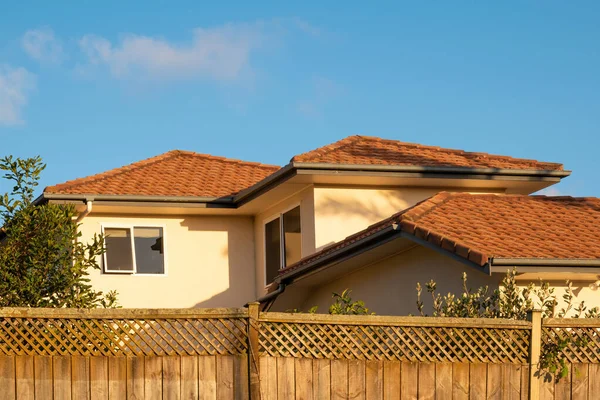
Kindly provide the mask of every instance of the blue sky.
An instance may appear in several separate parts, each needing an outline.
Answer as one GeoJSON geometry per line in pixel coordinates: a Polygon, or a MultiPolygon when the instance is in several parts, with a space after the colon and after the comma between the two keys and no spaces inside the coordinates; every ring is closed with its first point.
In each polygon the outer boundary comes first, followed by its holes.
{"type": "Polygon", "coordinates": [[[237,2],[213,2],[183,1],[71,2],[59,8],[56,2],[39,2],[35,4],[5,3],[0,12],[0,155],[42,156],[48,165],[41,185],[48,185],[110,169],[176,148],[284,166],[291,156],[356,133],[406,141],[564,163],[574,173],[550,192],[578,196],[600,196],[600,156],[600,2],[514,1],[380,2],[373,6],[363,2],[237,2]]]}

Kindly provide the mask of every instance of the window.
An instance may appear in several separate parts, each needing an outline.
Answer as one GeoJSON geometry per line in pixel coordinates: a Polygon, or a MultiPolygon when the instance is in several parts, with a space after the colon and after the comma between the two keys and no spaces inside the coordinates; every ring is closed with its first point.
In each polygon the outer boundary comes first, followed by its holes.
{"type": "Polygon", "coordinates": [[[267,284],[273,281],[278,274],[279,270],[300,260],[301,256],[301,230],[300,207],[297,206],[265,224],[265,257],[266,279],[267,284]]]}
{"type": "Polygon", "coordinates": [[[106,251],[104,257],[104,272],[109,273],[150,274],[165,274],[164,241],[163,228],[159,227],[144,227],[134,226],[132,227],[105,227],[104,230],[106,251]]]}

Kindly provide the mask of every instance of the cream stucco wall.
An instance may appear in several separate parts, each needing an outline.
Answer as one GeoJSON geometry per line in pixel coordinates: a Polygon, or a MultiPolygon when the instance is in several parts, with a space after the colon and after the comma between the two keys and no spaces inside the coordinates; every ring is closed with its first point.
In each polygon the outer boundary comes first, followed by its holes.
{"type": "Polygon", "coordinates": [[[104,291],[117,290],[119,294],[119,303],[124,307],[162,308],[179,307],[239,307],[255,299],[254,242],[253,221],[251,217],[209,216],[186,216],[162,218],[89,214],[83,221],[81,228],[83,242],[89,240],[94,233],[101,233],[101,225],[108,226],[112,224],[147,225],[164,226],[166,275],[153,275],[105,274],[100,271],[92,271],[90,276],[93,287],[104,291]]]}
{"type": "MultiPolygon", "coordinates": [[[[438,193],[444,190],[439,188],[416,188],[410,187],[402,188],[384,189],[341,187],[315,187],[314,192],[315,236],[315,245],[317,250],[342,239],[367,227],[372,224],[390,216],[438,193]]],[[[477,193],[481,192],[496,193],[503,192],[503,189],[492,189],[478,190],[470,189],[469,192],[477,193]]]]}
{"type": "Polygon", "coordinates": [[[266,293],[265,270],[265,257],[264,253],[265,247],[264,239],[265,235],[264,228],[265,223],[280,214],[300,204],[301,222],[301,256],[304,257],[315,252],[314,197],[314,191],[312,186],[307,186],[301,188],[294,194],[284,199],[277,203],[272,204],[268,209],[255,216],[254,221],[255,249],[255,259],[256,269],[255,274],[256,292],[259,297],[266,293]]]}
{"type": "MultiPolygon", "coordinates": [[[[416,301],[416,286],[418,281],[423,285],[431,279],[437,282],[439,293],[444,294],[450,292],[458,293],[462,288],[462,271],[467,272],[470,286],[477,287],[484,285],[497,285],[501,278],[497,276],[490,276],[424,247],[416,246],[404,252],[364,267],[328,283],[322,285],[312,290],[302,304],[298,304],[299,308],[305,311],[317,304],[319,312],[327,313],[329,305],[333,302],[332,297],[333,292],[341,293],[344,289],[352,289],[351,297],[355,300],[362,300],[369,309],[379,315],[400,315],[417,314],[416,301]]],[[[430,312],[430,303],[427,298],[428,294],[424,292],[428,312],[430,312]]],[[[276,309],[277,302],[273,311],[285,311],[276,309]]]]}
{"type": "MultiPolygon", "coordinates": [[[[286,299],[286,308],[298,308],[305,311],[316,305],[319,313],[327,313],[329,306],[333,303],[332,292],[340,293],[347,288],[352,290],[351,297],[355,300],[362,300],[369,309],[379,315],[418,315],[416,304],[416,286],[419,281],[423,287],[422,298],[425,304],[425,312],[430,314],[432,301],[430,294],[426,292],[425,283],[432,279],[437,283],[437,293],[444,295],[448,293],[459,295],[463,292],[461,276],[463,272],[467,273],[469,289],[475,289],[488,284],[490,291],[497,289],[505,273],[495,273],[490,276],[428,248],[417,246],[399,254],[363,267],[350,273],[318,286],[294,292],[293,298],[299,299],[297,303],[286,299]]],[[[571,275],[573,293],[576,298],[574,305],[584,301],[588,308],[600,307],[600,289],[594,291],[590,286],[591,281],[577,281],[577,274],[571,275]]],[[[556,298],[559,303],[556,311],[565,306],[563,298],[567,287],[565,281],[548,281],[555,290],[556,298]]],[[[518,286],[525,287],[531,280],[517,280],[518,286]]],[[[272,311],[286,311],[279,308],[276,301],[272,311]]],[[[532,282],[539,285],[539,279],[532,282]]],[[[573,311],[567,315],[574,315],[573,311]]]]}

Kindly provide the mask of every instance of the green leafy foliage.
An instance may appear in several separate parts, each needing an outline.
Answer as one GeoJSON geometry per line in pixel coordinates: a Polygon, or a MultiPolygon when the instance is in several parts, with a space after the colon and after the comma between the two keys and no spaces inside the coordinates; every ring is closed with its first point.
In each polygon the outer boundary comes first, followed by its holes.
{"type": "Polygon", "coordinates": [[[11,190],[0,196],[0,225],[3,229],[0,233],[0,306],[21,307],[72,307],[87,308],[116,306],[116,292],[112,291],[105,294],[94,290],[89,283],[88,273],[89,269],[100,269],[96,259],[104,253],[103,236],[95,235],[90,243],[82,244],[79,239],[81,235],[75,222],[77,214],[74,205],[52,204],[33,205],[33,195],[41,174],[45,167],[40,157],[24,159],[10,157],[0,158],[0,171],[4,172],[3,178],[13,186],[11,190]]]}
{"type": "MultiPolygon", "coordinates": [[[[555,291],[547,282],[540,281],[538,285],[531,283],[524,287],[517,285],[516,280],[517,270],[508,270],[503,278],[499,288],[492,291],[486,286],[472,290],[468,287],[466,273],[462,274],[463,292],[459,295],[451,293],[444,295],[437,293],[437,285],[435,281],[431,280],[425,284],[425,288],[431,296],[433,316],[444,317],[493,318],[502,318],[520,320],[525,320],[529,311],[535,309],[541,311],[543,318],[557,317],[562,318],[570,314],[574,317],[598,318],[600,314],[600,309],[595,307],[588,310],[583,301],[576,305],[571,282],[567,281],[567,289],[563,296],[564,306],[560,308],[555,291]]],[[[557,336],[542,343],[540,359],[540,373],[546,373],[546,379],[554,378],[558,380],[568,374],[567,360],[563,355],[562,351],[569,346],[583,347],[588,345],[588,341],[574,335],[561,338],[557,336]]],[[[423,289],[420,283],[417,283],[417,309],[422,316],[428,316],[424,312],[424,302],[422,298],[423,289]]],[[[552,331],[547,334],[553,335],[552,331]]]]}
{"type": "MultiPolygon", "coordinates": [[[[352,291],[350,289],[346,289],[341,293],[332,293],[332,297],[334,301],[329,308],[329,314],[334,315],[374,315],[365,305],[363,301],[358,300],[356,301],[352,299],[350,295],[352,291]]],[[[311,314],[316,314],[318,311],[318,306],[313,306],[307,312],[311,314]]],[[[291,309],[286,312],[297,313],[301,313],[300,309],[291,309]]]]}

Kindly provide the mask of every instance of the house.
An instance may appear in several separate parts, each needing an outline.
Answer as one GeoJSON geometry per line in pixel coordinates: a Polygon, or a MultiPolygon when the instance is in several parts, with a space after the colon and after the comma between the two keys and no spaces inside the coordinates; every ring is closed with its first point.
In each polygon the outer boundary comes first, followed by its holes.
{"type": "Polygon", "coordinates": [[[102,270],[91,272],[91,283],[99,290],[117,290],[123,307],[236,307],[258,298],[271,311],[319,305],[323,311],[331,301],[331,292],[348,288],[378,314],[405,314],[415,312],[415,284],[435,279],[442,292],[461,290],[461,271],[467,271],[471,285],[497,285],[507,269],[517,265],[523,284],[541,277],[551,280],[561,291],[567,278],[574,281],[577,295],[599,305],[595,288],[600,272],[600,199],[530,196],[570,175],[561,164],[440,148],[363,136],[352,136],[295,157],[284,167],[242,161],[183,151],[173,151],[117,169],[47,187],[37,202],[71,202],[78,206],[83,241],[103,232],[106,236],[106,253],[101,261],[102,270]]]}

